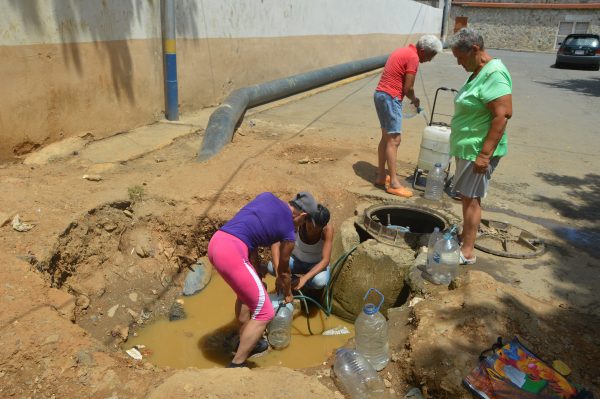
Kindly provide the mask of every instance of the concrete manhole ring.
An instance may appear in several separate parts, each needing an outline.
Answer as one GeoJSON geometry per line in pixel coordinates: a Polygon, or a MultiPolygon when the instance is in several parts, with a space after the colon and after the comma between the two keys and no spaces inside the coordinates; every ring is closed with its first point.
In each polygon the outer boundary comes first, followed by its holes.
{"type": "Polygon", "coordinates": [[[506,222],[482,219],[480,226],[480,231],[477,239],[475,243],[475,247],[480,250],[498,256],[512,258],[527,259],[539,256],[545,252],[545,245],[543,241],[531,233],[521,228],[506,222]]]}
{"type": "Polygon", "coordinates": [[[423,235],[432,233],[435,227],[439,227],[442,231],[450,225],[448,218],[442,213],[432,209],[409,205],[390,203],[385,203],[371,206],[365,210],[363,215],[358,222],[366,231],[370,235],[378,241],[391,245],[397,245],[402,242],[409,241],[418,241],[423,235]]]}

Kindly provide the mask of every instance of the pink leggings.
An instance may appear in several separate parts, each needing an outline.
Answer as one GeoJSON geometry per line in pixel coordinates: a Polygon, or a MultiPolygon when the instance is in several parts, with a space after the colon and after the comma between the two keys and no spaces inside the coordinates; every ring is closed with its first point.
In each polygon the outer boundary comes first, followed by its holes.
{"type": "Polygon", "coordinates": [[[218,272],[237,295],[238,299],[250,308],[251,318],[255,320],[268,321],[274,317],[274,309],[262,282],[248,258],[248,248],[246,244],[236,237],[220,230],[214,234],[209,243],[208,248],[208,256],[210,261],[218,272]]]}

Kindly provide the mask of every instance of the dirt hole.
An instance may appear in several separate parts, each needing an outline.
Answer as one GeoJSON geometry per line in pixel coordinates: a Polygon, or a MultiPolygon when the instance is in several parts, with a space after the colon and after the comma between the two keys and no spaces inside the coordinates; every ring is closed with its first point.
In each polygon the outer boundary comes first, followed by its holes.
{"type": "Polygon", "coordinates": [[[171,200],[148,199],[139,204],[134,204],[129,201],[119,201],[99,206],[73,222],[59,236],[56,244],[48,257],[36,264],[37,269],[46,275],[51,286],[68,291],[76,297],[73,320],[93,336],[108,345],[116,347],[136,328],[168,313],[170,305],[181,292],[181,287],[187,267],[206,254],[208,242],[213,233],[223,224],[223,220],[195,216],[191,211],[171,200]]]}

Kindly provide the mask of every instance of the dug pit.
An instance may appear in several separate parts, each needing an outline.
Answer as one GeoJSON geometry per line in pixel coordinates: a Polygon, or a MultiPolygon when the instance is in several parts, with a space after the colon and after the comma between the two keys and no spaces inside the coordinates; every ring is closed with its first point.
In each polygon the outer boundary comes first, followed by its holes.
{"type": "MultiPolygon", "coordinates": [[[[171,200],[146,199],[137,203],[129,201],[117,201],[94,208],[70,224],[60,235],[49,256],[35,265],[46,276],[51,286],[67,291],[76,298],[71,309],[63,309],[70,314],[72,320],[113,350],[126,350],[136,346],[145,360],[157,365],[179,368],[192,367],[204,368],[227,365],[231,359],[234,337],[237,327],[233,314],[235,294],[211,267],[206,257],[208,242],[215,231],[223,224],[225,219],[202,216],[171,200]],[[203,264],[209,276],[206,288],[192,296],[182,296],[182,288],[186,276],[198,263],[203,264]],[[184,318],[180,320],[169,320],[175,304],[180,304],[184,318]]],[[[296,368],[319,366],[338,348],[353,336],[353,326],[333,316],[326,317],[322,311],[311,309],[309,323],[297,304],[294,322],[292,344],[283,351],[274,351],[254,361],[259,366],[280,365],[296,368]],[[332,329],[345,334],[321,335],[324,331],[332,329]]],[[[269,288],[275,287],[273,278],[266,278],[269,288]]],[[[269,253],[262,253],[265,260],[269,253]]]]}

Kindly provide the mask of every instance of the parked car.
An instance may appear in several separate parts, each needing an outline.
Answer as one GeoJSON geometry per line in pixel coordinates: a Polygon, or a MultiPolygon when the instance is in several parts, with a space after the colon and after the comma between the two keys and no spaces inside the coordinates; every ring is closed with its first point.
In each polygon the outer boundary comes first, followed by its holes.
{"type": "Polygon", "coordinates": [[[568,64],[573,65],[588,66],[598,70],[600,69],[600,36],[596,34],[569,34],[561,44],[557,53],[555,65],[557,67],[561,67],[568,64]]]}

